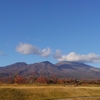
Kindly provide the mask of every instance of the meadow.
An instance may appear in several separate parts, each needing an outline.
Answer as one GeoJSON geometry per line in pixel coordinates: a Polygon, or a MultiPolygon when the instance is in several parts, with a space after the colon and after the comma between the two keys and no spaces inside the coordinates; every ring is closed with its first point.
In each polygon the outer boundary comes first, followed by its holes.
{"type": "Polygon", "coordinates": [[[44,85],[40,84],[36,85],[27,85],[29,84],[25,85],[11,84],[3,84],[1,85],[0,86],[0,100],[100,100],[100,87],[98,86],[82,86],[66,85],[44,85]]]}

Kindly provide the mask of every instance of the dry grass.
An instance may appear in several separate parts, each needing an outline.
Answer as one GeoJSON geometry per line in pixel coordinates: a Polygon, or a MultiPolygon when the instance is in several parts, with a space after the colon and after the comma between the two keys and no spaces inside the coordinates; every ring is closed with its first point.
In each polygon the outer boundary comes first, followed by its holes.
{"type": "Polygon", "coordinates": [[[89,98],[89,97],[93,96],[95,97],[100,96],[100,87],[82,87],[66,86],[55,86],[51,85],[53,86],[33,85],[1,85],[0,88],[0,100],[55,100],[60,99],[58,100],[62,99],[63,100],[65,98],[71,98],[67,100],[100,100],[100,98],[89,98]],[[84,98],[84,96],[87,96],[88,98],[84,98]]]}

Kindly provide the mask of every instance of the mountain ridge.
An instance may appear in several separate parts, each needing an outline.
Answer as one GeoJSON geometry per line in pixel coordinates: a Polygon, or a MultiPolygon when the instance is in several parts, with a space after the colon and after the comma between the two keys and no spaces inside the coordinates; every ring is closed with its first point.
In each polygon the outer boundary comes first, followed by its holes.
{"type": "Polygon", "coordinates": [[[52,63],[48,61],[42,61],[44,62],[39,62],[31,64],[28,64],[24,62],[17,62],[13,64],[2,67],[0,67],[0,77],[5,77],[11,75],[15,75],[16,73],[20,75],[22,75],[26,77],[32,74],[33,73],[37,73],[37,77],[38,76],[45,74],[46,77],[49,77],[50,75],[54,75],[58,77],[59,78],[67,78],[82,79],[99,79],[100,77],[100,68],[92,67],[94,66],[87,65],[83,63],[74,62],[62,61],[55,64],[52,63]]]}

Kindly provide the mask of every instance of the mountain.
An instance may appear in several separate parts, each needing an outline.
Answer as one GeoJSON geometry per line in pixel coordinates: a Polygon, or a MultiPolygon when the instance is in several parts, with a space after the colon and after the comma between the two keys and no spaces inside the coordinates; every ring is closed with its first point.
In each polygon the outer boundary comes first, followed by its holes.
{"type": "Polygon", "coordinates": [[[54,75],[59,78],[67,78],[82,79],[99,79],[100,77],[100,68],[93,67],[82,63],[73,62],[63,61],[59,62],[55,64],[50,63],[52,62],[46,61],[42,61],[44,62],[40,62],[31,64],[27,64],[24,62],[18,62],[7,66],[1,67],[0,68],[0,77],[5,77],[11,75],[15,75],[17,74],[22,75],[26,77],[30,76],[31,75],[39,76],[41,75],[45,75],[47,77],[54,75]]]}
{"type": "Polygon", "coordinates": [[[87,79],[85,78],[91,79],[100,78],[100,68],[93,67],[82,63],[72,62],[64,61],[60,61],[62,62],[58,62],[57,64],[54,64],[64,72],[62,73],[66,73],[66,76],[72,78],[83,79],[87,79]]]}

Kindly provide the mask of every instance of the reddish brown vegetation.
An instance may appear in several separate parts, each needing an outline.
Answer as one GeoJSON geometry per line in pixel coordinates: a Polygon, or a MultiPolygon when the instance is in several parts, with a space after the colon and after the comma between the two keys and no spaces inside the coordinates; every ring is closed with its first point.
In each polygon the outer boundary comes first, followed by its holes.
{"type": "Polygon", "coordinates": [[[81,85],[96,84],[100,85],[98,84],[100,84],[100,80],[83,80],[69,79],[62,79],[58,78],[54,75],[53,75],[50,77],[45,77],[44,75],[42,76],[37,77],[37,76],[33,74],[33,77],[32,75],[26,78],[23,76],[15,75],[17,76],[11,76],[3,78],[0,78],[0,84],[6,83],[9,84],[16,84],[14,83],[21,84],[31,84],[35,83],[42,84],[61,84],[68,85],[72,85],[76,86],[81,85]]]}

